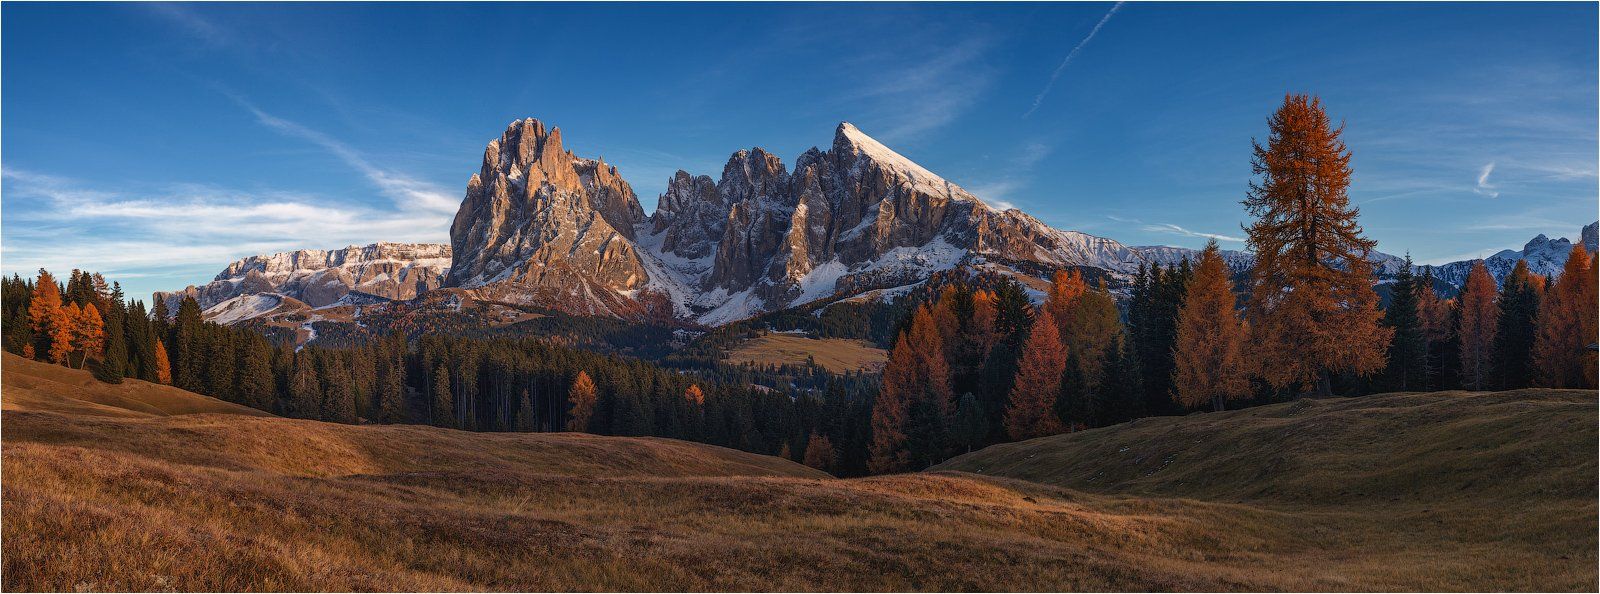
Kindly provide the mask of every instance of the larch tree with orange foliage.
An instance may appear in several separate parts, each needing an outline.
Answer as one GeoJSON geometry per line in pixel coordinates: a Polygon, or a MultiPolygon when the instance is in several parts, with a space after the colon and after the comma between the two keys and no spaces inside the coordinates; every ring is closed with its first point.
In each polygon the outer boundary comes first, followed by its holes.
{"type": "Polygon", "coordinates": [[[154,362],[155,376],[158,383],[168,385],[172,384],[172,376],[170,362],[163,341],[157,339],[154,343],[154,362]]]}
{"type": "Polygon", "coordinates": [[[1087,292],[1088,288],[1079,270],[1058,270],[1052,276],[1052,282],[1043,307],[1056,322],[1058,335],[1066,337],[1073,322],[1074,308],[1079,298],[1087,292]]]}
{"type": "MultiPolygon", "coordinates": [[[[44,354],[47,359],[55,363],[63,363],[65,358],[57,359],[56,353],[70,352],[70,344],[63,345],[58,349],[55,345],[58,334],[58,325],[62,318],[63,301],[59,286],[53,276],[47,271],[41,268],[29,302],[28,311],[32,327],[35,350],[37,354],[44,354]]],[[[70,332],[65,335],[70,343],[70,332]]]]}
{"type": "Polygon", "coordinates": [[[74,349],[74,340],[77,320],[81,315],[81,310],[76,303],[68,303],[56,310],[50,323],[50,338],[48,356],[50,362],[61,365],[71,366],[70,359],[74,349]]]}
{"type": "Polygon", "coordinates": [[[1017,440],[1027,439],[1059,433],[1065,430],[1055,411],[1061,389],[1062,377],[1066,364],[1066,356],[1059,337],[1056,322],[1048,309],[1043,309],[1035,320],[1023,350],[1016,377],[1004,415],[1004,424],[1008,435],[1017,440]]]}
{"type": "Polygon", "coordinates": [[[594,414],[598,397],[597,389],[593,381],[585,371],[580,371],[571,386],[568,397],[569,408],[566,429],[572,432],[587,432],[594,414]]]}
{"type": "Polygon", "coordinates": [[[808,441],[807,446],[803,454],[803,464],[819,470],[828,471],[834,466],[836,454],[832,444],[828,437],[813,432],[808,441]]]}
{"type": "Polygon", "coordinates": [[[684,397],[687,402],[699,406],[704,406],[705,398],[703,390],[697,385],[691,384],[685,391],[684,397]]]}
{"type": "Polygon", "coordinates": [[[1533,347],[1534,378],[1537,385],[1549,387],[1596,388],[1597,358],[1592,346],[1597,339],[1597,282],[1596,263],[1581,244],[1573,247],[1562,273],[1546,291],[1537,319],[1537,331],[1533,347]]]}
{"type": "Polygon", "coordinates": [[[1470,272],[1458,298],[1459,320],[1457,331],[1459,346],[1462,383],[1469,390],[1484,390],[1491,373],[1491,356],[1498,326],[1497,290],[1494,281],[1481,260],[1476,262],[1470,272]]]}
{"type": "Polygon", "coordinates": [[[1252,293],[1247,315],[1254,372],[1274,387],[1309,386],[1315,395],[1331,394],[1331,374],[1346,373],[1368,375],[1383,368],[1391,331],[1379,324],[1378,295],[1372,290],[1372,268],[1367,258],[1377,243],[1365,237],[1357,220],[1360,209],[1349,205],[1350,154],[1340,137],[1344,128],[1333,128],[1319,100],[1305,95],[1289,95],[1269,120],[1269,137],[1266,147],[1254,142],[1253,173],[1259,177],[1251,182],[1244,206],[1255,219],[1247,229],[1248,245],[1258,258],[1252,270],[1252,293]]]}
{"type": "Polygon", "coordinates": [[[1249,395],[1248,371],[1243,354],[1245,330],[1235,306],[1236,300],[1227,268],[1221,257],[1217,243],[1213,240],[1203,249],[1193,276],[1187,286],[1185,299],[1177,320],[1177,336],[1174,352],[1175,369],[1174,373],[1175,401],[1189,408],[1210,404],[1215,411],[1224,410],[1226,401],[1249,395]]]}
{"type": "Polygon", "coordinates": [[[1060,336],[1069,360],[1076,363],[1078,376],[1082,381],[1082,385],[1073,387],[1087,392],[1093,390],[1100,384],[1107,350],[1118,346],[1123,327],[1119,312],[1106,284],[1103,280],[1093,288],[1080,292],[1068,308],[1068,320],[1064,323],[1059,320],[1060,336]]]}
{"type": "Polygon", "coordinates": [[[89,360],[98,360],[102,357],[106,340],[103,319],[99,311],[93,303],[85,303],[82,308],[77,308],[72,321],[72,350],[79,355],[78,368],[83,368],[89,360]]]}
{"type": "Polygon", "coordinates": [[[925,304],[915,311],[910,329],[896,341],[884,370],[882,387],[873,407],[871,421],[872,437],[868,461],[869,469],[876,473],[893,472],[931,465],[942,455],[943,425],[952,412],[949,368],[945,359],[941,335],[930,308],[925,304]]]}

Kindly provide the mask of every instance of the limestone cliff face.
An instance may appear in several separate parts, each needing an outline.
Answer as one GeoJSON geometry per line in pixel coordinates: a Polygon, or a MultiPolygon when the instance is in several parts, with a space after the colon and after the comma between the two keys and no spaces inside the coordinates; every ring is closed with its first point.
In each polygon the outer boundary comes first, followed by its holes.
{"type": "Polygon", "coordinates": [[[1130,272],[1142,259],[1138,254],[1113,241],[1053,229],[1020,212],[994,210],[973,195],[888,148],[848,123],[840,124],[828,149],[811,149],[800,156],[791,172],[778,157],[758,148],[736,151],[717,178],[680,171],[670,180],[653,216],[646,220],[631,189],[610,165],[576,157],[562,148],[560,132],[530,118],[516,122],[488,146],[479,173],[472,177],[451,230],[454,259],[448,285],[476,290],[488,298],[590,314],[628,316],[639,312],[639,291],[664,293],[681,316],[721,323],[847,291],[915,283],[935,271],[966,263],[990,261],[1064,265],[1096,265],[1130,272]]]}
{"type": "Polygon", "coordinates": [[[616,168],[601,161],[577,157],[562,147],[560,131],[531,118],[513,122],[500,137],[487,145],[480,170],[469,180],[466,195],[450,229],[454,257],[448,282],[449,286],[484,290],[486,296],[584,314],[621,315],[633,306],[619,293],[638,290],[649,280],[633,241],[636,225],[646,220],[631,187],[618,175],[616,168]]]}
{"type": "Polygon", "coordinates": [[[313,307],[320,307],[335,303],[353,291],[384,299],[407,300],[441,285],[451,260],[450,246],[438,244],[380,243],[363,246],[352,246],[337,250],[302,250],[249,257],[231,263],[209,283],[174,292],[156,292],[153,298],[167,302],[169,312],[176,312],[178,302],[185,296],[193,296],[204,311],[238,296],[273,293],[293,298],[313,307]]]}

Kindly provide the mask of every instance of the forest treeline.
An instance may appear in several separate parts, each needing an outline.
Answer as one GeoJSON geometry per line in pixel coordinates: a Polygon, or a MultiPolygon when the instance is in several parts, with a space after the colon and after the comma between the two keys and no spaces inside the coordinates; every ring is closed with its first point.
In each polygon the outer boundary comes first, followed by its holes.
{"type": "Polygon", "coordinates": [[[173,313],[159,300],[151,311],[97,274],[74,270],[63,283],[42,269],[34,280],[14,275],[0,283],[4,349],[23,356],[89,370],[106,382],[133,378],[171,385],[286,416],[339,422],[420,423],[471,431],[570,431],[679,438],[786,457],[844,476],[921,469],[957,454],[997,443],[1114,424],[1136,418],[1272,402],[1297,396],[1419,390],[1595,386],[1596,262],[1581,246],[1574,247],[1562,275],[1551,282],[1519,263],[1499,288],[1480,261],[1453,300],[1436,294],[1430,269],[1413,278],[1409,266],[1391,283],[1389,305],[1381,309],[1367,258],[1375,243],[1365,238],[1346,196],[1349,154],[1316,99],[1291,95],[1269,121],[1270,138],[1255,150],[1253,181],[1247,199],[1249,247],[1258,257],[1240,294],[1213,241],[1194,263],[1140,268],[1121,310],[1103,280],[1091,283],[1077,270],[1056,271],[1043,304],[1032,304],[1024,287],[1008,276],[961,269],[941,273],[895,303],[773,318],[794,326],[816,325],[841,334],[865,332],[891,346],[882,378],[858,374],[826,375],[815,369],[750,370],[715,364],[715,347],[736,341],[748,327],[712,331],[712,346],[659,365],[642,359],[589,351],[532,336],[500,337],[397,333],[333,347],[295,347],[292,339],[205,322],[195,300],[185,298],[173,313]]]}

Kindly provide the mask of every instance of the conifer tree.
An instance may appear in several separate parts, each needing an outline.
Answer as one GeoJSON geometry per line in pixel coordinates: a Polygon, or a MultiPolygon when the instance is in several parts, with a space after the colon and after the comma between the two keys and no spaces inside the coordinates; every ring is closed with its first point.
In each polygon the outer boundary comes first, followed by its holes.
{"type": "MultiPolygon", "coordinates": [[[[406,421],[405,406],[404,368],[398,355],[385,352],[378,365],[377,399],[378,403],[378,421],[384,423],[400,423],[406,421]]],[[[531,417],[531,411],[524,416],[531,417]]]]}
{"type": "Polygon", "coordinates": [[[262,338],[252,336],[244,340],[238,352],[238,360],[236,367],[238,371],[238,384],[236,392],[239,403],[261,410],[271,411],[276,397],[276,387],[271,365],[272,350],[269,344],[262,338]]]}
{"type": "Polygon", "coordinates": [[[1060,336],[1068,354],[1079,366],[1077,372],[1082,380],[1084,391],[1093,391],[1101,381],[1102,367],[1107,349],[1117,348],[1117,341],[1123,329],[1115,302],[1103,280],[1095,288],[1082,291],[1068,308],[1070,318],[1065,322],[1058,321],[1060,336]]]}
{"type": "Polygon", "coordinates": [[[1562,273],[1546,291],[1543,305],[1539,312],[1533,355],[1534,376],[1536,385],[1563,388],[1595,388],[1597,370],[1595,345],[1597,333],[1597,286],[1596,262],[1581,244],[1573,247],[1562,273]]]}
{"type": "Polygon", "coordinates": [[[1421,326],[1427,348],[1426,356],[1428,365],[1426,389],[1443,389],[1444,369],[1448,362],[1446,353],[1450,351],[1454,332],[1454,301],[1442,299],[1434,288],[1435,282],[1431,266],[1425,266],[1423,275],[1417,279],[1414,287],[1421,326]]]}
{"type": "Polygon", "coordinates": [[[871,433],[868,466],[872,473],[885,473],[903,471],[909,463],[909,455],[905,447],[906,438],[905,429],[911,400],[916,392],[916,386],[920,379],[917,375],[917,358],[905,335],[900,335],[891,351],[883,373],[882,386],[874,400],[870,419],[871,433]]]}
{"type": "Polygon", "coordinates": [[[1524,388],[1532,386],[1533,376],[1532,358],[1537,327],[1540,293],[1539,283],[1529,269],[1525,260],[1518,260],[1512,271],[1503,281],[1498,301],[1499,311],[1491,358],[1494,388],[1504,390],[1524,388]]]}
{"type": "Polygon", "coordinates": [[[1117,341],[1119,346],[1106,349],[1102,380],[1094,390],[1089,405],[1088,426],[1099,427],[1116,424],[1145,416],[1145,401],[1144,382],[1131,341],[1125,338],[1117,341]]]}
{"type": "Polygon", "coordinates": [[[1236,309],[1236,298],[1217,244],[1214,240],[1205,247],[1186,290],[1186,297],[1177,322],[1177,338],[1174,355],[1175,367],[1175,401],[1188,408],[1210,405],[1214,411],[1224,410],[1226,401],[1248,395],[1247,365],[1244,356],[1245,329],[1236,309]]]}
{"type": "Polygon", "coordinates": [[[202,336],[203,326],[201,311],[197,302],[191,297],[185,296],[180,303],[174,324],[173,341],[174,350],[173,363],[174,385],[183,389],[198,392],[204,391],[204,341],[202,336]]]}
{"type": "Polygon", "coordinates": [[[828,471],[834,467],[836,454],[832,443],[827,436],[813,432],[809,438],[803,456],[803,464],[819,470],[828,471]]]}
{"type": "Polygon", "coordinates": [[[321,413],[322,396],[321,391],[321,382],[318,376],[315,362],[310,351],[303,351],[293,355],[288,385],[290,401],[289,411],[290,415],[299,418],[317,418],[321,413]]]}
{"type": "Polygon", "coordinates": [[[1371,266],[1367,259],[1376,242],[1365,237],[1357,221],[1359,209],[1349,205],[1350,155],[1340,137],[1343,128],[1332,128],[1319,100],[1303,95],[1289,95],[1269,121],[1270,135],[1266,146],[1255,143],[1252,170],[1260,178],[1252,182],[1244,205],[1255,220],[1247,229],[1249,246],[1257,257],[1252,273],[1252,292],[1248,315],[1255,372],[1274,387],[1309,386],[1318,395],[1331,394],[1331,375],[1339,373],[1366,375],[1382,369],[1390,332],[1379,324],[1378,299],[1371,286],[1371,266]]]}
{"type": "Polygon", "coordinates": [[[952,441],[959,451],[970,452],[986,445],[990,423],[984,408],[973,393],[968,392],[963,394],[958,400],[956,418],[952,428],[952,441]]]}
{"type": "Polygon", "coordinates": [[[1383,324],[1391,330],[1393,337],[1388,347],[1386,368],[1381,377],[1384,389],[1395,391],[1413,391],[1425,389],[1428,368],[1427,357],[1427,338],[1423,330],[1418,304],[1418,293],[1415,287],[1416,279],[1411,272],[1412,265],[1409,255],[1391,287],[1390,303],[1385,310],[1383,324]]]}
{"type": "MultiPolygon", "coordinates": [[[[59,326],[63,320],[63,299],[57,282],[49,272],[41,268],[28,308],[29,318],[31,322],[35,353],[46,356],[49,361],[60,364],[65,362],[64,353],[70,352],[70,344],[63,344],[58,347],[57,342],[63,335],[59,326]],[[62,353],[61,358],[57,358],[57,353],[62,353]]],[[[64,335],[70,343],[70,332],[64,335]]]]}
{"type": "Polygon", "coordinates": [[[1485,390],[1491,377],[1490,357],[1492,353],[1495,335],[1498,326],[1495,283],[1480,259],[1470,271],[1460,296],[1458,331],[1463,386],[1471,390],[1485,390]]]}
{"type": "Polygon", "coordinates": [[[203,380],[204,392],[208,395],[231,402],[241,402],[235,391],[238,380],[237,354],[233,334],[218,326],[207,325],[202,327],[201,333],[207,336],[203,358],[197,365],[203,380]]]}
{"type": "Polygon", "coordinates": [[[104,317],[104,353],[101,363],[93,369],[97,378],[108,383],[121,383],[127,370],[128,353],[124,325],[127,315],[125,305],[116,299],[108,300],[111,309],[104,317]]]}
{"type": "Polygon", "coordinates": [[[80,308],[71,303],[67,309],[68,315],[71,319],[71,351],[78,354],[78,364],[74,366],[82,370],[90,360],[100,361],[103,356],[106,339],[102,317],[93,302],[88,302],[80,308]]]}
{"type": "Polygon", "coordinates": [[[705,400],[705,396],[703,391],[698,385],[692,384],[684,391],[684,400],[696,406],[704,406],[705,400]]]}
{"type": "Polygon", "coordinates": [[[319,358],[322,363],[321,375],[323,382],[323,396],[320,418],[326,421],[351,424],[358,422],[355,392],[348,364],[343,355],[337,352],[330,352],[319,358]]]}
{"type": "Polygon", "coordinates": [[[574,380],[568,395],[569,409],[568,414],[567,431],[580,432],[589,432],[594,414],[598,397],[596,386],[586,371],[580,371],[574,380]]]}
{"type": "Polygon", "coordinates": [[[1079,270],[1057,270],[1052,277],[1052,282],[1043,308],[1049,312],[1058,325],[1058,336],[1067,337],[1071,335],[1071,327],[1074,321],[1075,304],[1089,290],[1079,270]]]}
{"type": "Polygon", "coordinates": [[[1056,402],[1061,390],[1061,378],[1066,365],[1066,356],[1062,348],[1055,320],[1047,308],[1035,321],[1023,351],[1004,420],[1007,433],[1015,441],[1063,432],[1064,428],[1055,413],[1056,402]]]}
{"type": "Polygon", "coordinates": [[[153,366],[154,380],[159,384],[169,385],[173,382],[170,363],[164,343],[158,340],[154,344],[153,366]]]}

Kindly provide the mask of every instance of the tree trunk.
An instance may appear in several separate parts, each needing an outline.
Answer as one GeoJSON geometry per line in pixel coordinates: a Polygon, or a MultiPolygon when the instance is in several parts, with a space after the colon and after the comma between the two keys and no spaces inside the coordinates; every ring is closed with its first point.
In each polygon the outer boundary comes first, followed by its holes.
{"type": "Polygon", "coordinates": [[[1324,398],[1332,395],[1331,386],[1331,381],[1327,370],[1319,371],[1312,396],[1319,398],[1324,398]]]}

